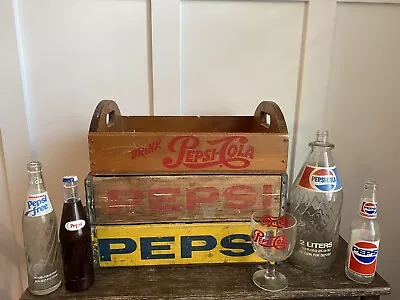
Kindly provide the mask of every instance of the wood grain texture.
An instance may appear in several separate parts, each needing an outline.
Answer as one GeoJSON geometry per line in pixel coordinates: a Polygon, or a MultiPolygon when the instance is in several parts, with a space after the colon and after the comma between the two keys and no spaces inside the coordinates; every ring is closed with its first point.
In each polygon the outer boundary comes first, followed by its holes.
{"type": "Polygon", "coordinates": [[[260,290],[253,283],[251,279],[254,272],[263,266],[259,264],[209,265],[175,266],[118,268],[97,269],[94,286],[82,293],[72,293],[66,292],[63,286],[53,293],[45,296],[33,296],[26,291],[19,300],[50,299],[69,299],[82,300],[103,299],[114,300],[137,299],[223,299],[304,299],[360,299],[360,297],[369,297],[382,295],[390,293],[390,287],[382,277],[377,274],[373,283],[368,285],[362,285],[349,280],[344,273],[345,254],[347,245],[342,238],[339,245],[339,254],[336,259],[334,266],[330,271],[320,274],[310,274],[294,267],[287,260],[277,269],[287,276],[289,281],[289,286],[286,290],[276,293],[271,293],[260,290]]]}
{"type": "Polygon", "coordinates": [[[187,132],[243,132],[276,133],[287,134],[288,132],[284,116],[279,106],[274,101],[264,101],[260,102],[255,111],[254,116],[154,116],[122,116],[117,103],[113,100],[103,100],[98,103],[93,114],[89,130],[89,132],[106,132],[115,131],[136,132],[181,132],[183,128],[187,132]],[[109,122],[111,115],[113,114],[112,118],[113,122],[109,122]]]}
{"type": "Polygon", "coordinates": [[[248,220],[253,210],[268,207],[280,208],[282,175],[212,175],[136,176],[93,176],[89,175],[86,180],[87,204],[90,209],[92,223],[101,224],[129,224],[166,222],[232,220],[248,220]]]}
{"type": "Polygon", "coordinates": [[[278,105],[271,101],[263,101],[257,107],[254,116],[185,116],[179,117],[171,116],[151,117],[121,116],[118,107],[114,101],[108,100],[102,100],[98,105],[93,115],[88,137],[91,168],[92,174],[135,174],[216,173],[223,174],[256,172],[274,174],[284,173],[287,167],[289,138],[285,119],[278,105]]]}
{"type": "Polygon", "coordinates": [[[102,100],[97,106],[94,113],[90,124],[89,131],[106,132],[114,131],[114,132],[122,130],[122,123],[121,114],[119,108],[115,102],[111,100],[102,100]]]}
{"type": "MultiPolygon", "coordinates": [[[[112,174],[158,174],[167,173],[171,174],[178,173],[248,173],[254,171],[260,173],[278,174],[286,171],[288,154],[288,134],[236,133],[192,133],[184,132],[172,133],[142,132],[124,132],[116,133],[89,133],[89,153],[91,164],[91,171],[95,174],[107,175],[112,174]]],[[[183,129],[186,124],[182,123],[183,129]]]]}

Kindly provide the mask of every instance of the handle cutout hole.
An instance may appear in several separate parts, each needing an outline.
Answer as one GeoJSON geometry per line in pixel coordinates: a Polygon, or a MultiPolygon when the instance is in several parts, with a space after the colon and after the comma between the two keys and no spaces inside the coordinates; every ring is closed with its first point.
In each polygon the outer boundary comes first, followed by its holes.
{"type": "Polygon", "coordinates": [[[260,115],[260,119],[261,125],[267,128],[270,128],[271,124],[271,118],[270,114],[266,113],[267,112],[262,111],[260,115]]]}
{"type": "Polygon", "coordinates": [[[110,127],[114,125],[115,117],[115,111],[112,111],[106,115],[106,124],[109,128],[110,127]]]}

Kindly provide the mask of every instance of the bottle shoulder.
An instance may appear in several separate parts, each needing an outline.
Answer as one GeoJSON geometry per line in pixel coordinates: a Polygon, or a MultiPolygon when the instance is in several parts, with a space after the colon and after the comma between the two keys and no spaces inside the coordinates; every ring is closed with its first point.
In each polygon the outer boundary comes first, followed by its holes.
{"type": "Polygon", "coordinates": [[[65,224],[66,223],[71,221],[84,220],[87,222],[87,216],[82,203],[81,201],[76,201],[78,202],[72,202],[64,203],[63,206],[61,218],[61,223],[65,224]]]}
{"type": "Polygon", "coordinates": [[[46,187],[42,184],[38,185],[34,184],[35,185],[29,185],[27,191],[28,196],[30,195],[34,195],[38,194],[47,193],[47,191],[46,187]]]}
{"type": "Polygon", "coordinates": [[[360,216],[356,218],[352,221],[351,227],[351,231],[352,235],[357,235],[366,236],[370,238],[380,237],[380,229],[379,224],[377,219],[368,219],[360,216]]]}

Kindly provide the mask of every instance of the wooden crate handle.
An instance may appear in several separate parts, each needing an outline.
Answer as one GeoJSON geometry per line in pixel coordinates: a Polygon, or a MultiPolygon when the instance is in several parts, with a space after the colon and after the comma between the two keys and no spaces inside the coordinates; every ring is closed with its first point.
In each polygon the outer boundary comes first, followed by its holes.
{"type": "Polygon", "coordinates": [[[283,114],[279,106],[275,102],[271,101],[262,101],[257,107],[254,114],[255,120],[258,126],[260,125],[272,131],[277,131],[284,134],[288,134],[286,122],[283,114]]]}
{"type": "Polygon", "coordinates": [[[118,106],[115,101],[111,100],[101,100],[98,104],[93,114],[89,130],[91,132],[118,132],[122,131],[122,122],[121,113],[118,106]]]}

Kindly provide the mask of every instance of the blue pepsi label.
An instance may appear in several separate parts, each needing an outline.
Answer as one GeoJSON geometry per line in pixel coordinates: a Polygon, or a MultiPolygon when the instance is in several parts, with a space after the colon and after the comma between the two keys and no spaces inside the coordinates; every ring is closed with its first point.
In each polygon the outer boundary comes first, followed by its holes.
{"type": "Polygon", "coordinates": [[[298,184],[302,188],[318,192],[327,193],[339,191],[342,189],[342,185],[338,176],[336,167],[317,167],[306,165],[303,171],[302,175],[298,184]]]}
{"type": "Polygon", "coordinates": [[[47,191],[43,193],[35,194],[31,195],[28,195],[28,199],[27,199],[24,211],[24,215],[28,217],[37,217],[45,215],[50,213],[54,210],[49,199],[47,191]]]}

